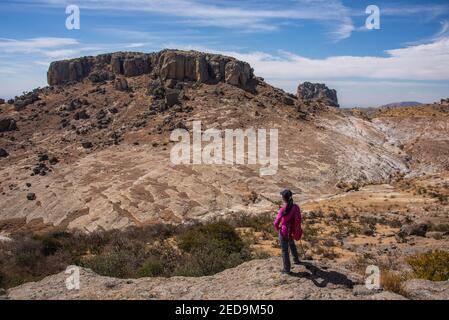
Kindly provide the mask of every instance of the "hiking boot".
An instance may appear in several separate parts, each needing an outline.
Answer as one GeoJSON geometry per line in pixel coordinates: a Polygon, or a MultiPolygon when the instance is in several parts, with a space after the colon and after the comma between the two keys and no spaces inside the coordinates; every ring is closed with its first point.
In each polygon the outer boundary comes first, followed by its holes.
{"type": "Polygon", "coordinates": [[[296,265],[300,265],[301,263],[299,259],[298,260],[294,260],[293,264],[294,263],[296,265]]]}
{"type": "Polygon", "coordinates": [[[291,271],[287,271],[287,270],[282,269],[279,271],[283,274],[287,274],[290,275],[291,273],[291,271]]]}

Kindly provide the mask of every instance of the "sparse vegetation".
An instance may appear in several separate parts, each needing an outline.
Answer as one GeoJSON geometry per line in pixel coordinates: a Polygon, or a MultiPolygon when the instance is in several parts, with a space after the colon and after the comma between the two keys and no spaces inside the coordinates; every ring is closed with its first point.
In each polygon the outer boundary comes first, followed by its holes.
{"type": "Polygon", "coordinates": [[[238,216],[232,217],[229,221],[230,224],[235,227],[248,227],[252,229],[257,232],[261,232],[268,235],[277,236],[277,234],[273,227],[273,223],[274,217],[272,213],[265,213],[267,214],[262,214],[255,216],[244,214],[239,214],[238,216]]]}
{"type": "Polygon", "coordinates": [[[393,292],[403,296],[407,295],[403,288],[403,282],[407,280],[409,277],[409,275],[405,273],[396,273],[389,271],[386,270],[381,272],[381,285],[384,290],[393,292]]]}
{"type": "Polygon", "coordinates": [[[445,281],[449,280],[449,252],[440,250],[436,250],[411,256],[406,259],[409,264],[412,268],[414,272],[415,277],[429,280],[434,281],[445,281]]]}
{"type": "Polygon", "coordinates": [[[445,232],[449,232],[449,224],[447,223],[445,224],[430,224],[429,227],[429,231],[445,232]]]}
{"type": "MultiPolygon", "coordinates": [[[[237,233],[234,226],[226,222],[218,221],[200,225],[195,225],[188,227],[178,227],[163,225],[156,225],[144,228],[133,228],[122,231],[116,231],[96,232],[91,234],[67,233],[53,233],[31,237],[24,235],[16,235],[12,242],[0,242],[0,288],[6,288],[13,287],[29,281],[36,281],[48,275],[60,272],[69,265],[74,264],[89,268],[102,275],[121,278],[134,278],[148,276],[170,276],[174,275],[197,276],[210,275],[235,266],[252,258],[252,254],[248,245],[237,233]]],[[[265,229],[262,217],[246,220],[249,225],[265,229]]]]}

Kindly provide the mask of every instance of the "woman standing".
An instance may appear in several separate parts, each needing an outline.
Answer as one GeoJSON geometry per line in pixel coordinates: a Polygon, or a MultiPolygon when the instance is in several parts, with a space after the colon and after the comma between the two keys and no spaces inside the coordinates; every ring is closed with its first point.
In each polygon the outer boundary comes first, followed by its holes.
{"type": "Polygon", "coordinates": [[[294,241],[294,237],[298,232],[298,224],[300,231],[301,215],[299,206],[293,202],[293,193],[289,190],[285,190],[280,193],[282,197],[284,204],[280,209],[274,222],[275,229],[279,232],[279,239],[282,251],[283,268],[280,272],[289,274],[291,268],[289,252],[289,247],[293,258],[295,265],[300,263],[296,246],[294,241]]]}

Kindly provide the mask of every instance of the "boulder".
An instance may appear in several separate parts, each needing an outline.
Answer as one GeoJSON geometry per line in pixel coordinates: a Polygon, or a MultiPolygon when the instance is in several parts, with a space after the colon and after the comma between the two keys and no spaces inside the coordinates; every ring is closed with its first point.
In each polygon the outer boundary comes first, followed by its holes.
{"type": "Polygon", "coordinates": [[[35,200],[36,198],[36,197],[35,193],[31,192],[27,194],[27,199],[31,201],[35,200]]]}
{"type": "Polygon", "coordinates": [[[294,98],[289,95],[284,95],[282,99],[283,103],[287,105],[294,105],[295,102],[294,98]]]}
{"type": "Polygon", "coordinates": [[[421,279],[412,279],[407,281],[403,283],[403,289],[409,298],[413,299],[426,300],[449,300],[449,281],[441,281],[437,282],[421,279]]]}
{"type": "Polygon", "coordinates": [[[330,89],[324,84],[316,83],[304,82],[298,86],[297,91],[297,95],[298,99],[305,101],[319,101],[326,104],[326,105],[335,107],[339,107],[336,90],[330,89]]]}
{"type": "Polygon", "coordinates": [[[76,112],[73,117],[76,120],[82,120],[89,119],[90,117],[85,110],[81,110],[81,111],[76,112]]]}
{"type": "Polygon", "coordinates": [[[154,99],[159,100],[164,99],[165,97],[166,92],[166,88],[162,85],[160,81],[157,80],[150,83],[148,89],[148,94],[154,97],[154,99]]]}
{"type": "Polygon", "coordinates": [[[40,153],[39,155],[38,153],[38,161],[41,162],[45,161],[49,159],[48,154],[44,153],[40,153]]]}
{"type": "Polygon", "coordinates": [[[47,166],[45,163],[40,163],[32,169],[33,173],[33,175],[37,175],[44,176],[46,175],[48,171],[51,171],[47,166]]]}
{"type": "Polygon", "coordinates": [[[58,163],[59,161],[55,156],[51,156],[49,159],[49,163],[52,165],[54,165],[58,163]]]}
{"type": "Polygon", "coordinates": [[[14,107],[16,111],[20,111],[30,104],[34,103],[34,102],[39,100],[39,97],[37,93],[35,92],[30,92],[16,98],[14,101],[14,107]]]}
{"type": "Polygon", "coordinates": [[[247,86],[248,80],[253,77],[253,71],[247,63],[239,61],[231,61],[226,64],[225,69],[225,79],[226,83],[244,88],[247,86]]]}
{"type": "Polygon", "coordinates": [[[0,132],[4,132],[17,130],[16,120],[9,118],[2,118],[4,119],[0,119],[0,132]]]}
{"type": "Polygon", "coordinates": [[[0,104],[5,104],[5,99],[0,98],[0,104]]]}
{"type": "Polygon", "coordinates": [[[93,83],[100,83],[108,80],[112,80],[116,77],[113,74],[107,71],[103,70],[98,70],[91,72],[88,77],[89,80],[93,83]]]}
{"type": "Polygon", "coordinates": [[[8,152],[4,149],[2,148],[0,148],[0,158],[7,157],[9,156],[8,152]]]}
{"type": "Polygon", "coordinates": [[[126,79],[127,78],[119,77],[121,78],[116,78],[114,82],[114,88],[119,91],[128,91],[129,89],[128,83],[126,79]]]}
{"type": "Polygon", "coordinates": [[[179,103],[179,95],[180,91],[175,89],[167,89],[165,95],[165,103],[167,108],[169,108],[173,106],[174,105],[179,103]]]}
{"type": "Polygon", "coordinates": [[[87,149],[91,149],[93,146],[94,145],[90,142],[88,141],[86,142],[82,142],[81,144],[83,148],[87,149]]]}
{"type": "Polygon", "coordinates": [[[115,114],[119,112],[119,111],[116,107],[112,107],[109,109],[108,110],[111,114],[115,114]]]}
{"type": "Polygon", "coordinates": [[[428,229],[429,228],[428,224],[422,223],[420,224],[409,224],[403,225],[400,229],[398,234],[400,237],[415,236],[425,237],[428,229]]]}

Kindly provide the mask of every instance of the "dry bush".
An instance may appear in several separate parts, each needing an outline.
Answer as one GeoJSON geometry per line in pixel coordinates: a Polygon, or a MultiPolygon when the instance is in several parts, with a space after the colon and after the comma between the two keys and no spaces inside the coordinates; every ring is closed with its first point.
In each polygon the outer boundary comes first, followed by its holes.
{"type": "Polygon", "coordinates": [[[406,260],[412,268],[414,272],[414,276],[418,278],[425,279],[433,281],[445,281],[449,280],[449,252],[440,250],[433,251],[429,251],[425,253],[418,254],[408,257],[406,260]]]}
{"type": "Polygon", "coordinates": [[[403,296],[406,296],[406,292],[404,290],[403,286],[403,282],[410,278],[409,274],[403,273],[397,273],[386,270],[381,272],[381,280],[380,278],[381,285],[384,290],[393,292],[403,296]]]}

